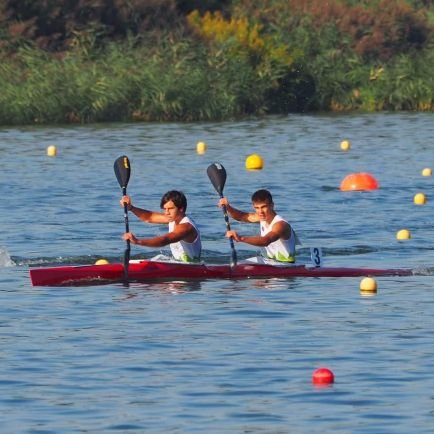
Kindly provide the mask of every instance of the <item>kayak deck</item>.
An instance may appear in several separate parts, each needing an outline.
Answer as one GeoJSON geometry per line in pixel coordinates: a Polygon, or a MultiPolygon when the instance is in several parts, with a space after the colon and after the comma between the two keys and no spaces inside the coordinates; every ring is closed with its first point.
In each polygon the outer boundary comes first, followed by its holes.
{"type": "MultiPolygon", "coordinates": [[[[314,267],[303,265],[276,266],[267,264],[247,263],[240,263],[234,267],[224,264],[191,264],[162,261],[143,260],[130,262],[128,270],[128,282],[144,282],[152,280],[197,279],[233,279],[311,277],[350,277],[373,276],[408,276],[413,274],[412,269],[386,269],[364,268],[328,267],[314,267]]],[[[31,268],[29,272],[31,281],[33,286],[71,286],[98,285],[108,283],[124,282],[124,265],[119,263],[112,264],[31,268]]]]}

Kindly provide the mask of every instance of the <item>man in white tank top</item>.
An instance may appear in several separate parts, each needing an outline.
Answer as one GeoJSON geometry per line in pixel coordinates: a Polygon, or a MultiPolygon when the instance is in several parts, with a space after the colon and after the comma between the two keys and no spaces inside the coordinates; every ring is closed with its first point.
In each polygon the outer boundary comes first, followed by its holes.
{"type": "Polygon", "coordinates": [[[147,223],[165,224],[169,224],[169,229],[166,234],[149,238],[138,239],[132,232],[124,233],[123,240],[129,240],[131,243],[148,247],[160,247],[169,245],[173,256],[176,260],[187,262],[199,262],[201,253],[201,239],[199,230],[191,218],[186,215],[187,201],[185,195],[179,191],[173,190],[168,192],[162,197],[160,205],[164,212],[156,212],[143,209],[133,206],[129,196],[123,196],[120,201],[122,207],[126,204],[129,211],[136,215],[139,219],[147,223]]]}
{"type": "Polygon", "coordinates": [[[255,223],[260,223],[260,235],[254,236],[244,236],[233,230],[227,231],[226,237],[231,238],[238,242],[243,242],[252,245],[264,248],[266,256],[277,261],[291,263],[295,262],[296,257],[295,246],[297,242],[297,238],[295,233],[288,222],[275,212],[274,205],[271,193],[267,190],[262,189],[255,192],[252,196],[252,202],[255,213],[241,211],[231,206],[226,197],[219,200],[219,207],[226,206],[227,210],[231,217],[240,222],[255,223]]]}

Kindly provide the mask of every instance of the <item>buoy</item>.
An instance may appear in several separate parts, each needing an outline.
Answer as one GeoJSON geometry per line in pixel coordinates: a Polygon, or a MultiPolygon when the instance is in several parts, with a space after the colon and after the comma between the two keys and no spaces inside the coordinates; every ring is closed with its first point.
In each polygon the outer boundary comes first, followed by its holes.
{"type": "Polygon", "coordinates": [[[411,238],[411,234],[409,230],[407,229],[402,229],[398,231],[396,235],[397,240],[407,240],[411,238]]]}
{"type": "Polygon", "coordinates": [[[95,265],[104,265],[109,264],[109,261],[105,259],[98,259],[95,263],[95,265]]]}
{"type": "Polygon", "coordinates": [[[247,170],[262,170],[264,165],[264,164],[263,160],[261,156],[257,154],[252,154],[247,157],[245,162],[245,166],[247,170]]]}
{"type": "Polygon", "coordinates": [[[51,145],[47,147],[47,155],[51,157],[55,157],[57,154],[57,150],[56,146],[52,145],[51,145]]]}
{"type": "Polygon", "coordinates": [[[363,297],[373,297],[377,295],[377,291],[370,291],[360,290],[360,295],[363,297]]]}
{"type": "Polygon", "coordinates": [[[355,191],[374,190],[379,188],[379,185],[376,179],[370,174],[365,172],[355,173],[346,176],[342,181],[340,185],[340,191],[355,191]]]}
{"type": "Polygon", "coordinates": [[[334,381],[334,375],[332,371],[330,369],[326,368],[319,368],[314,371],[314,372],[312,376],[312,384],[322,386],[332,384],[334,381]]]}
{"type": "Polygon", "coordinates": [[[432,176],[432,169],[430,168],[424,168],[422,171],[422,176],[432,176]]]}
{"type": "Polygon", "coordinates": [[[377,284],[376,280],[370,277],[366,277],[361,280],[360,285],[360,291],[364,293],[376,293],[377,291],[377,284]]]}
{"type": "Polygon", "coordinates": [[[348,140],[343,140],[340,144],[340,146],[341,150],[346,151],[348,151],[351,147],[351,142],[348,140]]]}
{"type": "Polygon", "coordinates": [[[196,146],[197,153],[201,155],[206,153],[207,147],[207,146],[205,142],[199,141],[196,146]]]}
{"type": "Polygon", "coordinates": [[[425,204],[427,200],[425,194],[421,193],[417,193],[414,197],[414,203],[417,205],[423,205],[425,204]]]}

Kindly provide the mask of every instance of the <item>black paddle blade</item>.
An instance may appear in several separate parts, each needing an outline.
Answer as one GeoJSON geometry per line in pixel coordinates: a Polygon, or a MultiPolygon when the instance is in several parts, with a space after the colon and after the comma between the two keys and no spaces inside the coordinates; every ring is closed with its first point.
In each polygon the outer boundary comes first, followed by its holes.
{"type": "Polygon", "coordinates": [[[207,174],[209,178],[215,189],[220,196],[223,196],[223,191],[227,176],[225,168],[219,163],[212,163],[207,169],[207,174]]]}
{"type": "Polygon", "coordinates": [[[127,156],[123,155],[116,159],[114,166],[114,170],[119,184],[121,188],[126,189],[130,178],[131,171],[131,167],[130,162],[127,156]]]}

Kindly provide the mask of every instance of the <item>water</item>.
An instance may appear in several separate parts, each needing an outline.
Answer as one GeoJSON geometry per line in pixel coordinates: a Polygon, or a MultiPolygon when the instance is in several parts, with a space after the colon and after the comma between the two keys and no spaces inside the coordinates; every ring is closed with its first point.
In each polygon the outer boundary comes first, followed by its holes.
{"type": "MultiPolygon", "coordinates": [[[[183,124],[125,124],[55,127],[4,128],[0,130],[1,181],[0,290],[0,432],[17,433],[204,433],[430,433],[434,431],[434,311],[432,271],[434,267],[432,177],[421,177],[423,167],[433,167],[433,114],[378,114],[370,115],[273,117],[239,122],[183,124]],[[227,262],[231,254],[217,196],[206,175],[207,165],[219,160],[229,173],[224,192],[240,208],[249,209],[251,192],[264,186],[273,192],[277,210],[291,221],[303,243],[299,252],[299,261],[308,261],[309,246],[322,246],[326,265],[356,267],[412,267],[420,272],[412,277],[378,277],[378,295],[366,298],[359,293],[360,278],[282,279],[153,283],[66,288],[30,287],[28,267],[70,263],[92,263],[99,258],[121,261],[125,245],[121,238],[124,226],[119,187],[112,168],[116,157],[127,153],[133,168],[128,190],[136,205],[158,210],[161,195],[171,188],[181,189],[188,195],[190,212],[202,229],[206,259],[227,262]],[[341,193],[338,188],[345,175],[362,170],[373,173],[381,187],[374,192],[341,193]],[[310,383],[313,371],[323,365],[333,370],[336,380],[332,387],[318,388],[310,383]],[[265,170],[251,173],[244,169],[245,157],[253,152],[263,155],[265,170]],[[413,233],[410,241],[397,242],[395,232],[406,227],[413,233]],[[423,206],[413,205],[413,195],[420,191],[426,194],[429,202],[423,206]],[[206,155],[195,154],[197,140],[209,144],[206,155]],[[339,142],[347,137],[353,142],[350,152],[340,151],[339,142]],[[46,148],[53,143],[59,149],[57,158],[46,157],[46,148]]],[[[164,228],[148,227],[130,216],[130,228],[142,237],[163,233],[164,228]]],[[[133,257],[148,257],[159,252],[133,246],[133,257]]],[[[236,244],[240,259],[255,253],[254,247],[236,244]]],[[[243,234],[254,233],[256,226],[231,224],[243,234]]]]}

